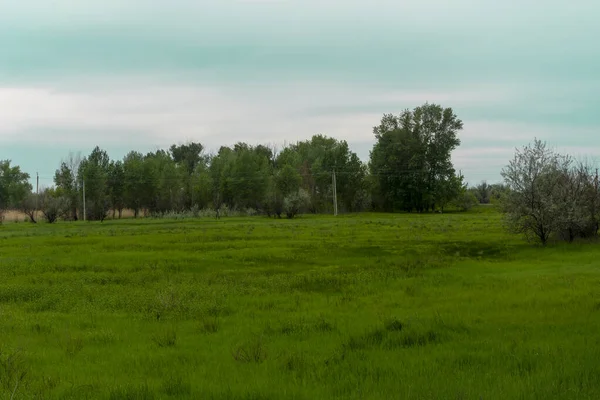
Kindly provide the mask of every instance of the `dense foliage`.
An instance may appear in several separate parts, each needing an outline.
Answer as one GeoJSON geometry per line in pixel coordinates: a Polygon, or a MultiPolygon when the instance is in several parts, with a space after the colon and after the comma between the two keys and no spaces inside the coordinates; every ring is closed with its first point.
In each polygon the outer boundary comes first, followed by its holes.
{"type": "MultiPolygon", "coordinates": [[[[230,210],[250,210],[270,216],[291,218],[300,213],[332,213],[336,203],[339,212],[380,211],[443,211],[450,203],[459,209],[469,209],[473,204],[473,198],[452,165],[451,153],[460,143],[457,134],[463,125],[451,109],[432,104],[426,104],[411,111],[407,110],[399,116],[385,115],[374,133],[377,140],[367,166],[349,147],[346,141],[320,135],[290,145],[279,151],[272,147],[242,143],[221,147],[216,154],[206,154],[202,144],[193,142],[172,146],[168,149],[144,154],[132,150],[121,160],[111,160],[108,154],[98,146],[84,158],[71,155],[61,163],[54,176],[55,187],[33,197],[31,187],[14,194],[5,203],[26,213],[34,220],[37,206],[48,223],[57,221],[56,213],[65,220],[103,220],[111,214],[113,218],[120,217],[124,209],[131,209],[136,217],[141,213],[155,215],[197,209],[213,209],[217,218],[223,206],[230,210]]],[[[2,187],[2,195],[7,198],[8,194],[2,187]]]]}
{"type": "Polygon", "coordinates": [[[461,144],[458,134],[464,125],[451,109],[427,103],[412,110],[406,110],[399,115],[385,114],[373,131],[376,140],[368,164],[363,163],[345,141],[321,135],[289,145],[279,151],[273,147],[243,143],[221,147],[216,154],[207,154],[202,144],[191,142],[144,154],[132,150],[121,160],[111,160],[107,152],[97,147],[87,156],[82,158],[71,155],[61,163],[54,176],[55,187],[43,189],[39,194],[32,193],[28,175],[8,161],[0,161],[0,211],[11,208],[20,210],[33,222],[40,217],[51,223],[59,219],[70,220],[85,219],[102,221],[109,216],[120,218],[124,209],[132,210],[135,218],[141,213],[158,216],[169,214],[209,210],[218,218],[224,211],[292,218],[301,213],[333,213],[335,203],[341,212],[379,211],[442,212],[449,206],[456,210],[467,211],[477,204],[498,204],[504,212],[506,225],[510,230],[545,244],[552,238],[569,241],[597,236],[600,224],[600,193],[597,172],[588,164],[575,162],[571,157],[552,152],[539,140],[517,152],[502,173],[504,183],[489,184],[484,181],[470,189],[464,184],[462,175],[456,172],[451,160],[452,151],[461,144]]]}
{"type": "Polygon", "coordinates": [[[26,200],[32,188],[31,184],[28,182],[29,174],[22,172],[19,166],[11,166],[11,160],[0,160],[0,222],[2,221],[5,210],[12,208],[20,207],[22,202],[26,200]]]}
{"type": "Polygon", "coordinates": [[[377,141],[371,154],[370,165],[376,184],[377,201],[381,208],[387,211],[401,210],[422,212],[428,210],[434,210],[438,207],[442,208],[459,195],[463,187],[462,178],[457,176],[451,161],[451,153],[460,143],[457,134],[464,126],[450,108],[445,109],[436,104],[426,104],[411,111],[407,110],[397,116],[385,114],[380,125],[373,130],[377,141]]]}

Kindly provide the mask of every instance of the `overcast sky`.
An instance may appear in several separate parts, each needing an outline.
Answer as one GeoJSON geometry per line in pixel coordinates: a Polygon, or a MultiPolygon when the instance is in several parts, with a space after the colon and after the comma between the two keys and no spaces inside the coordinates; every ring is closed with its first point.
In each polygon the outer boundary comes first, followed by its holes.
{"type": "Polygon", "coordinates": [[[600,157],[600,23],[600,2],[594,0],[562,1],[552,0],[402,0],[287,0],[0,0],[0,159],[11,159],[32,175],[39,171],[42,184],[51,184],[54,170],[70,151],[87,154],[96,144],[107,150],[112,158],[122,158],[130,149],[149,151],[190,140],[201,142],[210,150],[242,140],[251,144],[294,142],[320,133],[346,140],[365,162],[373,145],[372,128],[386,112],[396,113],[429,101],[453,108],[464,123],[461,146],[453,155],[456,168],[461,169],[469,182],[500,180],[499,172],[517,148],[537,137],[575,156],[600,157]]]}

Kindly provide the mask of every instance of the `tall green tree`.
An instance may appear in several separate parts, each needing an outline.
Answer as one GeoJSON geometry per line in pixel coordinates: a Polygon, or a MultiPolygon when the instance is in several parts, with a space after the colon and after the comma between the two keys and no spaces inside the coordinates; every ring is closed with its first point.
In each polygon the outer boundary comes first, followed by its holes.
{"type": "Polygon", "coordinates": [[[237,143],[233,148],[227,147],[221,147],[218,154],[211,159],[210,173],[213,187],[213,202],[217,210],[223,203],[233,208],[252,208],[259,211],[266,210],[266,203],[272,172],[272,155],[269,149],[263,146],[254,147],[244,143],[237,143]]]}
{"type": "MultiPolygon", "coordinates": [[[[82,160],[79,166],[78,179],[85,186],[86,218],[89,220],[98,220],[103,221],[106,217],[110,207],[109,177],[110,171],[110,159],[107,152],[96,146],[92,151],[90,155],[82,160]]],[[[83,194],[83,186],[82,188],[82,196],[83,194]]]]}
{"type": "Polygon", "coordinates": [[[152,178],[151,182],[152,186],[152,198],[150,204],[148,205],[151,212],[163,213],[169,211],[180,211],[185,208],[189,208],[189,190],[188,185],[190,181],[190,177],[187,170],[180,168],[167,152],[161,150],[146,155],[144,161],[146,169],[149,173],[148,176],[152,178]]]}
{"type": "Polygon", "coordinates": [[[206,166],[208,159],[203,153],[205,149],[201,143],[193,142],[188,143],[179,145],[172,145],[169,150],[169,153],[178,167],[186,172],[182,174],[184,191],[182,199],[183,202],[182,207],[189,208],[195,203],[194,194],[194,186],[199,182],[194,176],[199,166],[206,166]]]}
{"type": "Polygon", "coordinates": [[[110,205],[113,212],[113,218],[115,217],[115,213],[118,212],[118,217],[121,218],[123,210],[125,206],[125,179],[123,162],[119,160],[115,161],[111,161],[109,166],[108,179],[108,186],[110,201],[110,205]]]}
{"type": "Polygon", "coordinates": [[[28,196],[31,192],[32,186],[29,182],[29,174],[21,171],[20,166],[11,166],[11,160],[0,160],[0,222],[5,211],[10,208],[17,208],[28,196]]]}
{"type": "Polygon", "coordinates": [[[63,198],[65,202],[63,212],[65,218],[76,221],[78,218],[78,209],[81,203],[80,190],[81,182],[77,177],[78,172],[81,161],[81,155],[70,153],[68,157],[61,162],[60,167],[55,171],[54,181],[57,191],[56,196],[63,198]]]}
{"type": "Polygon", "coordinates": [[[141,210],[151,204],[154,190],[153,187],[153,182],[150,170],[146,165],[144,156],[140,153],[135,151],[131,151],[125,156],[123,161],[124,189],[124,202],[126,207],[134,211],[134,217],[138,217],[141,210]]]}
{"type": "Polygon", "coordinates": [[[462,121],[456,116],[451,108],[443,108],[439,105],[427,103],[412,110],[406,110],[399,115],[385,114],[379,126],[374,127],[373,131],[377,141],[371,153],[369,166],[372,174],[377,177],[376,194],[380,208],[389,211],[401,210],[422,212],[436,209],[438,199],[446,194],[446,182],[450,182],[456,174],[451,159],[451,152],[461,144],[457,134],[463,127],[462,121]]]}
{"type": "Polygon", "coordinates": [[[227,178],[234,155],[232,149],[223,145],[217,153],[211,157],[209,170],[212,198],[212,205],[216,212],[216,217],[219,218],[222,206],[228,202],[230,194],[227,178]]]}
{"type": "Polygon", "coordinates": [[[189,177],[200,163],[203,162],[203,152],[204,148],[202,144],[194,142],[180,145],[172,145],[169,150],[172,157],[175,162],[183,167],[189,177]]]}
{"type": "Polygon", "coordinates": [[[207,156],[204,162],[198,164],[191,178],[191,202],[192,206],[201,209],[209,207],[212,201],[212,183],[209,165],[209,159],[207,156]]]}
{"type": "Polygon", "coordinates": [[[351,151],[346,141],[342,141],[322,135],[314,135],[310,140],[299,142],[284,149],[277,158],[277,166],[291,165],[302,175],[302,188],[308,192],[310,199],[310,208],[313,213],[322,212],[330,212],[333,206],[333,185],[332,178],[335,170],[336,174],[338,201],[341,208],[348,211],[355,211],[358,205],[363,202],[358,200],[365,196],[367,169],[356,154],[351,151]]]}

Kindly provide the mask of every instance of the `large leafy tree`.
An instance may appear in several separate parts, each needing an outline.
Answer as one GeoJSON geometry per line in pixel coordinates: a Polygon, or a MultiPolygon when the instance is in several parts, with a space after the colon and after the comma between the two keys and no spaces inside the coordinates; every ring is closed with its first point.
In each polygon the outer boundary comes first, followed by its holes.
{"type": "Polygon", "coordinates": [[[108,187],[110,199],[110,205],[113,211],[113,219],[116,211],[120,219],[125,205],[125,183],[124,166],[122,161],[119,160],[110,162],[108,174],[108,187]]]}
{"type": "Polygon", "coordinates": [[[153,186],[152,176],[149,176],[149,169],[146,165],[144,157],[140,152],[132,151],[125,156],[123,163],[123,170],[124,202],[125,206],[133,211],[136,218],[142,209],[149,206],[152,200],[153,190],[153,186]]]}
{"type": "Polygon", "coordinates": [[[149,153],[145,157],[146,170],[150,172],[149,176],[152,176],[152,198],[149,204],[149,208],[151,212],[157,212],[161,213],[173,210],[179,211],[190,206],[188,199],[190,192],[188,186],[190,178],[187,171],[182,168],[178,168],[178,166],[168,153],[162,150],[159,150],[154,153],[149,153]]]}
{"type": "Polygon", "coordinates": [[[81,155],[71,153],[66,159],[62,161],[59,168],[55,171],[54,181],[57,191],[56,195],[64,199],[65,205],[64,204],[65,209],[63,211],[66,219],[77,220],[78,218],[78,213],[77,211],[80,204],[80,191],[81,181],[78,180],[77,176],[81,159],[81,155]]]}
{"type": "Polygon", "coordinates": [[[332,175],[336,173],[338,200],[342,209],[354,211],[360,203],[357,199],[365,195],[367,170],[356,154],[351,151],[346,141],[342,141],[322,135],[315,135],[310,140],[299,142],[288,147],[282,151],[277,159],[277,164],[280,169],[284,165],[292,165],[302,177],[302,186],[309,194],[311,212],[330,212],[332,207],[333,193],[332,175]]]}
{"type": "Polygon", "coordinates": [[[385,114],[379,126],[374,127],[374,134],[377,141],[370,155],[370,169],[376,180],[376,198],[381,208],[388,211],[400,210],[421,212],[436,209],[440,197],[445,197],[448,192],[448,182],[453,182],[456,173],[451,160],[451,153],[460,143],[458,133],[463,127],[462,121],[458,119],[451,108],[443,108],[439,105],[427,103],[412,110],[406,110],[399,115],[385,114]]]}
{"type": "Polygon", "coordinates": [[[18,207],[27,197],[31,192],[32,186],[29,182],[30,177],[28,173],[22,172],[19,166],[11,166],[11,160],[0,160],[0,223],[5,210],[18,207]]]}
{"type": "Polygon", "coordinates": [[[187,208],[193,206],[196,201],[194,197],[196,186],[198,182],[195,175],[198,169],[206,166],[207,161],[207,157],[203,154],[204,148],[201,143],[193,142],[179,145],[172,145],[169,150],[169,153],[176,165],[184,171],[181,175],[183,190],[182,197],[179,199],[183,202],[180,206],[187,208]]]}
{"type": "Polygon", "coordinates": [[[86,218],[89,220],[97,220],[104,221],[110,208],[110,193],[109,188],[110,166],[110,159],[107,152],[96,146],[88,157],[84,158],[79,165],[78,180],[82,182],[82,192],[85,184],[86,218]]]}
{"type": "Polygon", "coordinates": [[[221,207],[222,209],[223,204],[227,204],[230,196],[227,178],[234,155],[232,150],[228,147],[222,146],[217,154],[211,157],[209,170],[212,198],[212,203],[215,210],[217,218],[219,218],[221,207]]]}
{"type": "Polygon", "coordinates": [[[188,175],[190,175],[194,172],[196,168],[204,159],[203,152],[204,148],[202,144],[194,142],[180,145],[172,145],[169,150],[172,157],[175,162],[183,167],[188,175]]]}
{"type": "Polygon", "coordinates": [[[269,149],[263,146],[254,147],[244,143],[237,143],[233,148],[227,147],[221,147],[218,154],[213,157],[211,161],[210,173],[212,180],[214,197],[213,202],[217,210],[222,203],[234,208],[253,208],[257,210],[266,210],[266,201],[272,174],[272,154],[269,149]]]}

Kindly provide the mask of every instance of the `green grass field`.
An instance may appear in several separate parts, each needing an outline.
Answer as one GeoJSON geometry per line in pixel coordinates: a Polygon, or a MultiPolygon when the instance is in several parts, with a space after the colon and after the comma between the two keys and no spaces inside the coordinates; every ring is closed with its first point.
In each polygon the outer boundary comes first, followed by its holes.
{"type": "Polygon", "coordinates": [[[272,220],[260,217],[176,221],[156,220],[131,220],[53,225],[10,223],[0,227],[0,399],[493,399],[600,399],[600,247],[594,243],[537,247],[504,232],[499,215],[489,208],[464,214],[400,215],[373,214],[326,217],[305,216],[295,220],[272,220]]]}

